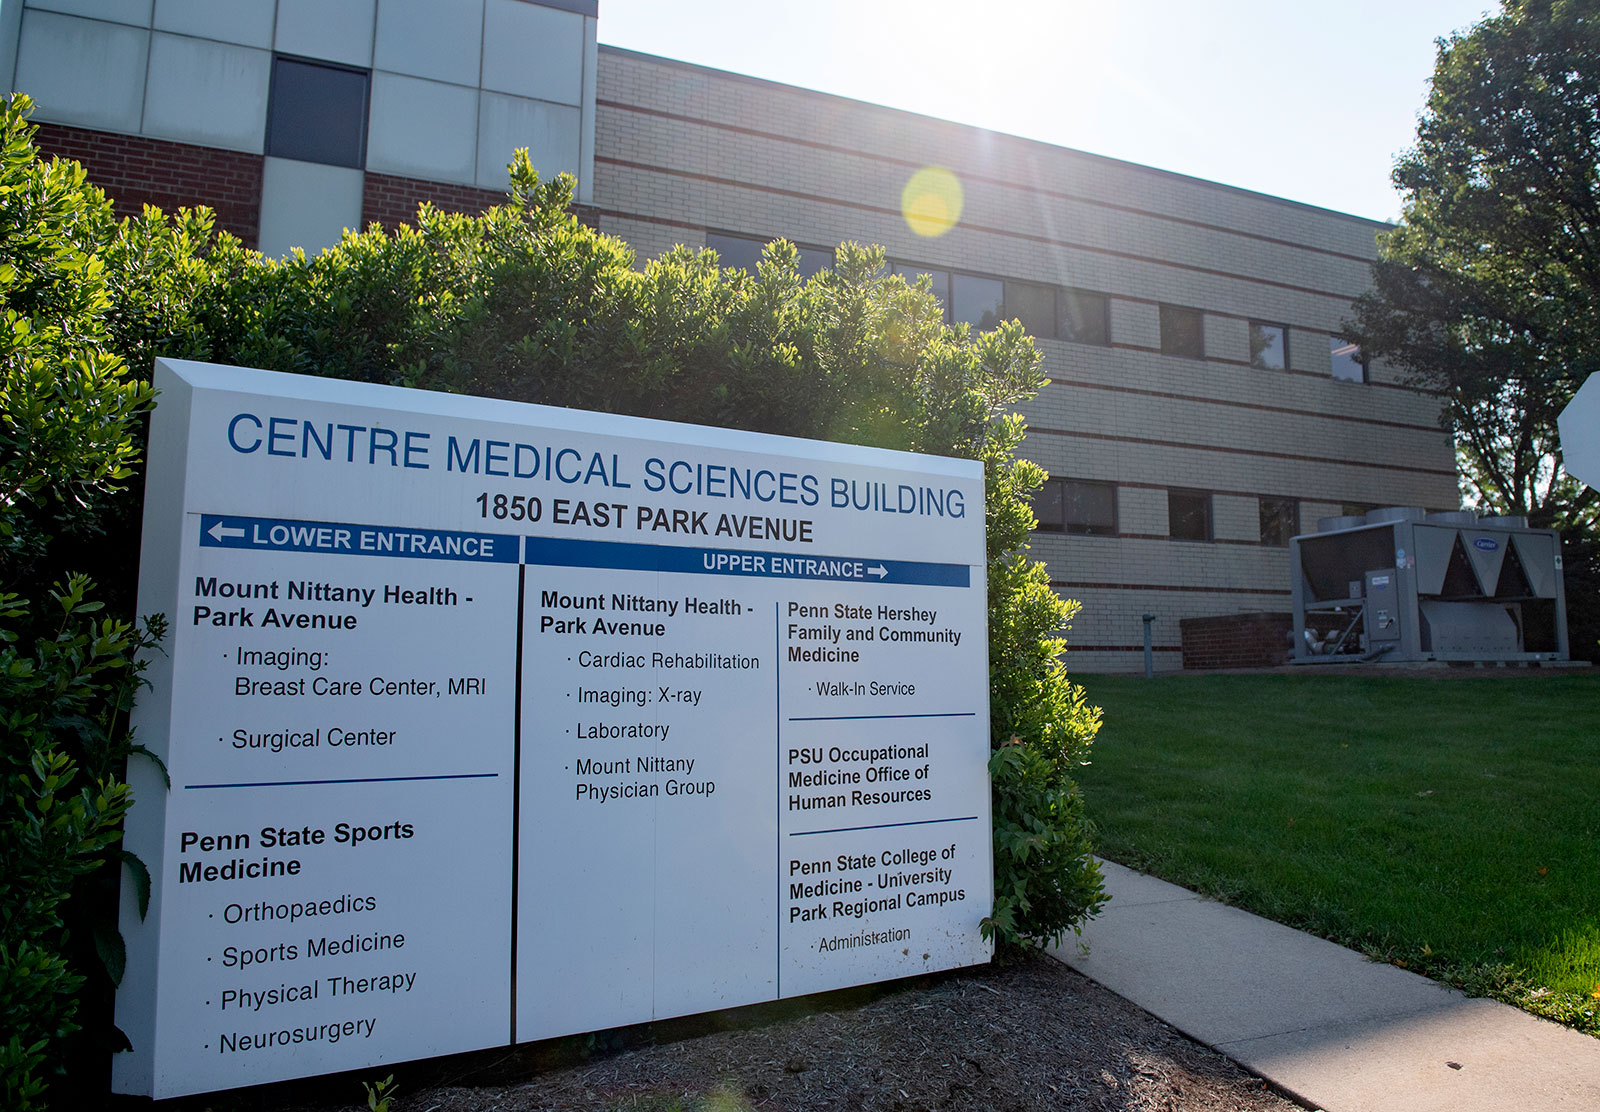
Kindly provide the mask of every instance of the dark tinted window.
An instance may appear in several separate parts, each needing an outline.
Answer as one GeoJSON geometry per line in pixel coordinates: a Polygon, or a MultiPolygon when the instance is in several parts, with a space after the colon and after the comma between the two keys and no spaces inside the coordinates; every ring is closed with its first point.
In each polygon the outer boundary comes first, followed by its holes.
{"type": "Polygon", "coordinates": [[[1043,486],[1033,501],[1039,529],[1079,534],[1112,535],[1117,532],[1116,485],[1109,483],[1083,480],[1049,479],[1043,486]]]}
{"type": "Polygon", "coordinates": [[[1004,317],[1018,319],[1032,336],[1054,338],[1056,334],[1056,288],[1051,286],[1019,281],[1007,280],[1004,284],[1004,317]]]}
{"type": "Polygon", "coordinates": [[[756,270],[766,242],[750,237],[735,236],[718,233],[707,233],[704,246],[717,252],[720,266],[726,268],[741,268],[753,274],[756,270]]]}
{"type": "Polygon", "coordinates": [[[1253,367],[1272,370],[1285,370],[1288,365],[1287,342],[1287,329],[1283,326],[1252,321],[1249,325],[1250,362],[1253,367]]]}
{"type": "Polygon", "coordinates": [[[1261,544],[1287,547],[1291,538],[1299,533],[1299,502],[1294,499],[1267,497],[1259,498],[1260,510],[1260,530],[1261,544]]]}
{"type": "Polygon", "coordinates": [[[1074,289],[1061,289],[1059,293],[1059,315],[1058,334],[1061,339],[1090,344],[1108,345],[1110,341],[1108,298],[1102,294],[1074,289]]]}
{"type": "Polygon", "coordinates": [[[1176,539],[1199,541],[1210,541],[1212,537],[1211,495],[1207,492],[1172,490],[1168,492],[1169,512],[1169,534],[1176,539]]]}
{"type": "Polygon", "coordinates": [[[1197,359],[1204,357],[1204,338],[1203,315],[1199,310],[1162,304],[1159,309],[1160,323],[1160,350],[1165,354],[1197,359]]]}
{"type": "Polygon", "coordinates": [[[1367,381],[1367,365],[1358,345],[1348,342],[1340,335],[1330,335],[1330,352],[1332,375],[1335,380],[1363,383],[1367,381]]]}
{"type": "Polygon", "coordinates": [[[952,278],[951,312],[954,321],[968,323],[980,330],[993,329],[1003,319],[1004,305],[1004,289],[1002,280],[957,273],[952,278]]]}
{"type": "Polygon", "coordinates": [[[274,58],[265,151],[270,156],[354,168],[364,167],[369,78],[366,71],[283,57],[274,58]]]}
{"type": "Polygon", "coordinates": [[[824,269],[831,269],[835,260],[833,251],[821,248],[803,246],[798,248],[799,252],[799,273],[802,278],[809,278],[824,269]]]}

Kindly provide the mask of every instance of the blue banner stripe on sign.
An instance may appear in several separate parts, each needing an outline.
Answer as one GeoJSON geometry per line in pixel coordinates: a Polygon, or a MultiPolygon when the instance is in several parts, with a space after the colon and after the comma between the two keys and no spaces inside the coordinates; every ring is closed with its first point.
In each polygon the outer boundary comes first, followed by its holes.
{"type": "Polygon", "coordinates": [[[520,553],[516,535],[465,532],[398,526],[277,519],[201,514],[200,546],[265,551],[323,553],[327,554],[516,564],[520,553]]]}
{"type": "Polygon", "coordinates": [[[535,537],[526,537],[525,563],[536,565],[721,575],[781,579],[840,581],[932,586],[969,587],[971,582],[969,565],[885,560],[868,557],[844,557],[775,552],[763,552],[535,537]]]}

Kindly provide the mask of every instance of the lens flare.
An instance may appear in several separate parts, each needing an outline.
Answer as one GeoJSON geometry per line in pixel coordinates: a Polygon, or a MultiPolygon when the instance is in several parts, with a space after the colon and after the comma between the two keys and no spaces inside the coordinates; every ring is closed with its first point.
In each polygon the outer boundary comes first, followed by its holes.
{"type": "Polygon", "coordinates": [[[920,169],[914,173],[903,188],[901,200],[902,214],[912,232],[921,237],[938,237],[949,231],[960,221],[964,200],[962,186],[955,174],[946,168],[930,166],[920,169]]]}

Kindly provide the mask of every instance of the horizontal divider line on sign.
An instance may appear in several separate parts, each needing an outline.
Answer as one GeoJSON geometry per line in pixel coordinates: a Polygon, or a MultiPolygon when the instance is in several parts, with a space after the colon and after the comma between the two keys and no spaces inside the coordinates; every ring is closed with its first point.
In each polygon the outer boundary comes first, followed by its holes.
{"type": "Polygon", "coordinates": [[[792,837],[891,828],[949,823],[954,822],[974,821],[978,816],[963,816],[952,818],[889,823],[809,831],[791,831],[788,836],[792,837]]]}
{"type": "Polygon", "coordinates": [[[485,773],[423,775],[407,776],[252,782],[193,784],[184,785],[185,790],[322,785],[419,781],[434,781],[491,778],[498,778],[500,773],[485,773]]]}
{"type": "Polygon", "coordinates": [[[974,717],[976,712],[943,712],[937,713],[859,715],[810,716],[791,717],[787,720],[793,722],[816,721],[839,721],[864,720],[939,718],[950,717],[974,717]]]}

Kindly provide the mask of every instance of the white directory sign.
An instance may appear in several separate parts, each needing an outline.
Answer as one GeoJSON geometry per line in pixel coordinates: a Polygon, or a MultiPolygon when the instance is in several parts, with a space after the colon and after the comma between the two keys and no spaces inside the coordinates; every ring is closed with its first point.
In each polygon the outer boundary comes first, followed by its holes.
{"type": "Polygon", "coordinates": [[[134,1047],[113,1060],[116,1091],[166,1097],[495,1046],[791,996],[988,960],[979,925],[992,906],[982,466],[967,461],[193,363],[158,361],[146,497],[139,612],[168,614],[171,632],[135,716],[137,739],[162,757],[171,780],[137,760],[127,843],[151,868],[149,914],[125,891],[122,923],[130,954],[117,1014],[134,1047]]]}

